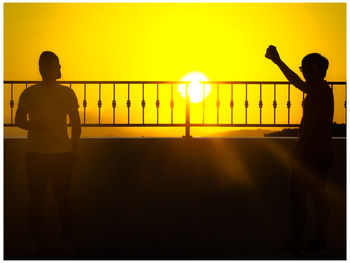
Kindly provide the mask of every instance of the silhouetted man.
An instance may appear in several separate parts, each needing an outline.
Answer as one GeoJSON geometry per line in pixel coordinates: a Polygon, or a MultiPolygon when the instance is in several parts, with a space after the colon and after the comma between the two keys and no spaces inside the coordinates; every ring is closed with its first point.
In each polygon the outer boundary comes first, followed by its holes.
{"type": "Polygon", "coordinates": [[[292,203],[292,248],[294,252],[300,252],[303,247],[303,235],[307,212],[306,203],[307,195],[310,194],[313,203],[315,207],[316,215],[317,232],[316,237],[307,247],[312,250],[319,251],[325,249],[325,234],[328,221],[329,210],[326,198],[326,177],[331,165],[333,149],[332,146],[332,127],[334,108],[333,92],[327,83],[324,79],[328,68],[328,60],[317,53],[313,53],[303,57],[301,70],[306,81],[302,81],[280,58],[275,46],[269,46],[265,56],[273,61],[280,69],[288,80],[296,87],[307,94],[303,102],[303,114],[300,126],[298,142],[292,157],[291,191],[292,203]]]}
{"type": "Polygon", "coordinates": [[[77,99],[72,89],[58,84],[56,80],[61,77],[59,59],[53,52],[45,51],[40,55],[39,64],[39,69],[43,80],[39,84],[31,86],[23,91],[19,99],[18,108],[16,114],[15,122],[17,126],[28,131],[28,150],[26,154],[26,166],[28,181],[30,198],[29,203],[28,224],[31,237],[31,243],[28,249],[33,253],[37,250],[42,222],[44,196],[48,185],[49,179],[52,183],[54,192],[57,202],[60,222],[62,229],[62,235],[64,243],[64,247],[67,251],[72,248],[71,240],[72,228],[72,211],[70,197],[70,190],[73,164],[77,159],[77,154],[81,130],[77,99]],[[67,114],[72,125],[72,140],[69,139],[67,133],[67,114]]]}

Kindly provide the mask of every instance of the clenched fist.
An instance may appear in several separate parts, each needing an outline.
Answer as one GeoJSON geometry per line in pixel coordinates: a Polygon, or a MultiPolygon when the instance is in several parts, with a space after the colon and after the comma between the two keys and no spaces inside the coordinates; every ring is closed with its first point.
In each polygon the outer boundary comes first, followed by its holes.
{"type": "Polygon", "coordinates": [[[278,52],[275,46],[271,45],[267,48],[266,52],[265,57],[271,60],[275,63],[277,64],[280,60],[280,57],[278,52]]]}

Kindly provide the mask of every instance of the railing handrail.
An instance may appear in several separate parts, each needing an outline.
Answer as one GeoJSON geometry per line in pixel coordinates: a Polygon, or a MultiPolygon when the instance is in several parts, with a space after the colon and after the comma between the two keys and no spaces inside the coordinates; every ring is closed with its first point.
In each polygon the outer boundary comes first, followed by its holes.
{"type": "MultiPolygon", "coordinates": [[[[188,84],[193,81],[72,81],[64,80],[62,81],[57,81],[57,83],[64,84],[188,84]]],[[[287,81],[198,81],[199,83],[204,84],[267,84],[265,85],[272,84],[280,85],[287,84],[292,84],[287,81]]],[[[4,80],[4,84],[35,84],[40,83],[43,81],[19,80],[14,81],[8,80],[4,80]]],[[[327,83],[332,85],[345,85],[348,83],[345,81],[328,81],[327,83]]]]}

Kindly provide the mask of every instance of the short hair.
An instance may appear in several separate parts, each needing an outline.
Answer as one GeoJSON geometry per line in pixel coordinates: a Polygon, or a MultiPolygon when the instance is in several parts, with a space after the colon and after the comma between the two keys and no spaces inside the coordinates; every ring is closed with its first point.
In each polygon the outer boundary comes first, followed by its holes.
{"type": "Polygon", "coordinates": [[[302,61],[302,67],[309,68],[315,68],[319,69],[323,77],[325,77],[329,64],[328,60],[324,57],[317,53],[312,53],[305,56],[302,61]]]}
{"type": "Polygon", "coordinates": [[[39,58],[39,66],[42,65],[43,61],[47,60],[48,59],[53,59],[57,61],[59,64],[59,61],[58,56],[54,53],[50,51],[45,51],[43,52],[42,52],[39,58]]]}

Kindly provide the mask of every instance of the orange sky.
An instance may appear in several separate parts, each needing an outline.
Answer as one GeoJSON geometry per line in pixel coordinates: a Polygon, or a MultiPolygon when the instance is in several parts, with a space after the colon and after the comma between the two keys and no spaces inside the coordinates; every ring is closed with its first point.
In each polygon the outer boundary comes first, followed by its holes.
{"type": "MultiPolygon", "coordinates": [[[[189,73],[194,71],[203,73],[210,80],[285,80],[279,69],[264,57],[265,50],[270,43],[276,45],[284,61],[299,74],[298,68],[303,57],[308,53],[317,52],[328,58],[330,65],[326,80],[331,81],[346,81],[346,3],[242,3],[110,3],[106,4],[68,3],[53,4],[49,3],[4,3],[4,80],[40,80],[37,64],[38,58],[42,50],[52,50],[59,56],[62,67],[62,80],[179,80],[189,73]]],[[[344,105],[345,88],[340,86],[335,92],[335,121],[344,123],[345,117],[344,105]]],[[[292,121],[298,123],[301,116],[300,93],[292,91],[292,121]]],[[[163,92],[161,103],[162,118],[167,122],[169,107],[169,97],[164,97],[168,90],[163,92]]],[[[111,90],[104,90],[104,109],[106,118],[110,118],[111,90]]],[[[272,107],[271,91],[265,91],[265,107],[267,121],[271,117],[272,107]]],[[[254,90],[250,94],[252,123],[257,116],[257,94],[254,90]]],[[[154,97],[147,95],[146,100],[147,113],[151,122],[154,115],[154,97]]],[[[136,122],[140,116],[140,96],[135,94],[132,115],[136,122]]],[[[280,88],[281,100],[278,104],[282,120],[286,112],[285,93],[280,88]]],[[[90,95],[90,116],[96,115],[97,99],[90,95]]],[[[5,122],[8,117],[8,93],[5,86],[4,100],[5,122]]],[[[81,105],[82,99],[82,87],[74,87],[81,105]]],[[[125,92],[120,87],[122,95],[117,105],[124,106],[126,102],[124,98],[125,92]]],[[[208,105],[209,119],[216,115],[215,105],[212,111],[208,105]]],[[[119,133],[114,129],[98,131],[107,134],[119,133]]],[[[207,100],[215,102],[216,94],[212,91],[207,100]]],[[[16,89],[15,96],[16,103],[23,86],[16,89]]],[[[245,109],[237,108],[237,119],[245,109]]],[[[125,130],[140,135],[140,130],[125,130]]],[[[194,119],[200,119],[201,115],[194,112],[194,119]]],[[[221,100],[229,100],[223,92],[221,100]]],[[[85,134],[99,136],[96,131],[85,134]]],[[[179,106],[183,97],[178,96],[179,106]]],[[[91,87],[91,95],[97,90],[91,87]]],[[[174,135],[168,129],[165,134],[174,135]]],[[[183,118],[182,113],[178,113],[178,118],[183,118]]],[[[124,115],[123,108],[118,116],[124,115]]],[[[222,112],[227,112],[224,104],[222,112]]],[[[214,129],[214,133],[222,130],[214,129]]]]}

